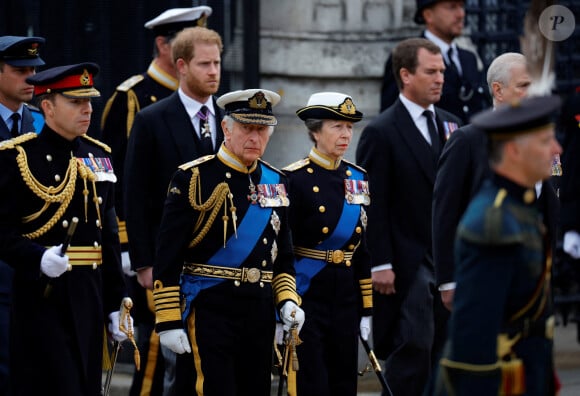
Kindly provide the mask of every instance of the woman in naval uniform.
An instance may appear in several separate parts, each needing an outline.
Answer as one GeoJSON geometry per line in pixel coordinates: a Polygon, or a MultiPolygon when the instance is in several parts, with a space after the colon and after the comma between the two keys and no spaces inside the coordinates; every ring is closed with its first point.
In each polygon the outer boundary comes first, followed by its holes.
{"type": "Polygon", "coordinates": [[[366,213],[364,208],[370,201],[366,171],[342,159],[351,142],[354,123],[362,120],[362,113],[357,110],[350,96],[341,93],[323,92],[313,94],[305,107],[298,110],[297,114],[305,123],[310,139],[315,143],[307,158],[298,161],[285,168],[289,179],[290,219],[294,246],[297,290],[302,299],[302,306],[308,319],[299,335],[303,342],[298,349],[299,367],[296,379],[298,395],[357,395],[358,333],[366,340],[369,334],[372,303],[371,264],[365,241],[366,213]]]}

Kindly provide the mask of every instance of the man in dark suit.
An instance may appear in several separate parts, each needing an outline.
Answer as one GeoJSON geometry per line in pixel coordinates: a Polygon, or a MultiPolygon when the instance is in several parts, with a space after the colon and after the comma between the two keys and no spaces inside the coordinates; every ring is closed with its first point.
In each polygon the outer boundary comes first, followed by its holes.
{"type": "MultiPolygon", "coordinates": [[[[125,166],[124,196],[126,221],[132,269],[136,271],[139,283],[145,288],[152,289],[152,269],[157,243],[157,237],[164,202],[171,177],[179,165],[218,150],[223,140],[223,133],[220,125],[223,115],[213,96],[219,88],[221,65],[222,42],[218,32],[202,27],[183,29],[172,42],[173,60],[179,75],[179,89],[170,96],[151,105],[136,114],[128,144],[125,166]]],[[[167,362],[176,356],[162,347],[167,362]]]]}
{"type": "MultiPolygon", "coordinates": [[[[414,21],[418,24],[425,24],[425,29],[421,36],[428,39],[440,47],[446,65],[445,76],[445,82],[440,101],[436,104],[439,108],[449,111],[462,119],[463,123],[467,123],[470,116],[490,105],[488,94],[485,88],[484,74],[479,70],[476,57],[473,53],[457,46],[455,39],[461,35],[464,27],[465,10],[463,0],[417,0],[417,6],[414,21]]],[[[398,94],[397,86],[393,77],[391,56],[386,62],[381,93],[381,110],[387,109],[396,99],[398,94]]]]}
{"type": "MultiPolygon", "coordinates": [[[[29,102],[33,96],[33,86],[26,82],[27,78],[35,74],[35,67],[45,65],[39,54],[39,45],[45,42],[44,38],[36,37],[2,36],[0,42],[0,141],[13,138],[24,132],[35,131],[32,114],[25,102],[29,102]]],[[[13,271],[6,263],[0,260],[0,395],[4,395],[8,390],[8,384],[9,318],[13,271]]]]}
{"type": "MultiPolygon", "coordinates": [[[[454,286],[453,244],[457,225],[470,200],[480,188],[482,181],[491,174],[487,159],[485,134],[468,124],[454,132],[446,144],[439,161],[433,196],[433,254],[436,271],[437,283],[444,306],[451,312],[454,286]]],[[[525,97],[532,80],[528,72],[524,55],[517,53],[506,53],[499,56],[491,63],[487,73],[488,85],[494,101],[494,107],[525,97]]]]}
{"type": "Polygon", "coordinates": [[[372,261],[372,276],[374,292],[373,338],[376,356],[386,360],[385,375],[394,395],[421,395],[430,373],[430,355],[433,338],[433,302],[434,272],[431,250],[431,202],[437,162],[441,148],[445,141],[445,135],[458,127],[460,120],[452,114],[433,106],[439,100],[443,87],[445,66],[439,47],[423,37],[403,40],[393,51],[393,68],[400,93],[397,101],[364,128],[356,153],[357,163],[368,171],[371,202],[368,212],[368,243],[372,261]]]}
{"type": "MultiPolygon", "coordinates": [[[[188,8],[171,8],[145,23],[145,28],[151,30],[155,36],[153,49],[154,57],[146,72],[132,76],[120,84],[107,102],[101,121],[102,140],[112,148],[112,156],[118,179],[118,186],[124,186],[124,169],[128,139],[136,113],[148,106],[167,97],[177,90],[179,85],[171,52],[171,43],[179,31],[189,27],[206,25],[207,19],[213,11],[208,5],[188,8]]],[[[159,350],[159,341],[154,329],[154,315],[151,295],[151,291],[143,288],[138,282],[135,276],[129,276],[128,281],[135,308],[133,312],[138,331],[139,350],[145,355],[143,370],[135,371],[129,396],[137,396],[143,393],[153,396],[163,395],[163,384],[164,364],[163,357],[159,350]]],[[[131,266],[129,257],[122,187],[115,190],[116,207],[119,223],[119,235],[122,246],[123,267],[128,273],[131,266]]]]}

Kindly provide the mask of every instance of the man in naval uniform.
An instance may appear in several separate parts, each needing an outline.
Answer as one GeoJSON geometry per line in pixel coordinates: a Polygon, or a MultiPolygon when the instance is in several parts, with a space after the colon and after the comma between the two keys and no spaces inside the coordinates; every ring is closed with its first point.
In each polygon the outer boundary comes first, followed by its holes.
{"type": "Polygon", "coordinates": [[[275,332],[276,310],[287,329],[296,323],[299,331],[304,321],[304,313],[298,305],[288,213],[287,181],[284,174],[260,160],[277,120],[271,111],[281,98],[274,92],[257,88],[223,94],[216,102],[226,113],[222,123],[225,139],[216,155],[205,156],[180,166],[169,186],[159,233],[157,256],[154,266],[154,296],[156,311],[156,326],[162,344],[179,354],[192,353],[194,358],[189,367],[190,391],[180,390],[180,395],[195,394],[220,395],[270,395],[272,346],[275,332]]]}
{"type": "MultiPolygon", "coordinates": [[[[188,8],[176,8],[167,10],[145,24],[145,28],[152,30],[155,36],[154,47],[154,58],[145,73],[135,75],[122,82],[107,102],[101,121],[102,138],[112,149],[112,158],[119,181],[115,199],[124,268],[128,270],[131,266],[128,251],[128,240],[125,222],[124,198],[122,186],[125,180],[124,171],[128,139],[136,113],[144,108],[169,96],[178,89],[177,73],[171,54],[171,44],[178,32],[187,27],[196,26],[205,26],[207,18],[211,15],[212,9],[207,6],[188,8]]],[[[135,372],[129,396],[137,396],[141,394],[161,395],[163,391],[164,360],[159,347],[158,336],[153,332],[154,322],[153,306],[150,291],[146,291],[137,281],[136,277],[132,277],[127,281],[135,304],[135,320],[139,330],[137,334],[140,349],[144,356],[144,369],[135,372]]]]}
{"type": "MultiPolygon", "coordinates": [[[[101,95],[93,86],[93,78],[99,67],[93,63],[82,63],[49,69],[28,78],[26,82],[35,86],[34,91],[45,118],[45,124],[40,134],[28,133],[0,143],[0,219],[0,257],[14,269],[11,326],[11,378],[13,395],[68,395],[99,396],[101,391],[104,326],[108,321],[111,334],[117,342],[127,338],[119,328],[119,306],[126,293],[122,269],[114,203],[114,184],[116,179],[110,160],[110,148],[86,135],[92,114],[91,98],[101,95]],[[76,232],[69,231],[77,220],[76,232]]],[[[128,330],[131,323],[123,323],[128,330]]]]}
{"type": "Polygon", "coordinates": [[[561,103],[559,97],[548,96],[524,99],[477,115],[472,120],[472,124],[486,133],[489,147],[488,155],[493,173],[472,200],[458,226],[455,247],[455,279],[457,283],[450,322],[448,343],[440,364],[439,386],[441,393],[452,395],[515,395],[541,396],[555,395],[553,357],[553,311],[550,286],[551,272],[551,235],[556,231],[542,217],[536,202],[535,183],[550,178],[553,156],[562,152],[556,139],[552,120],[561,103]]]}

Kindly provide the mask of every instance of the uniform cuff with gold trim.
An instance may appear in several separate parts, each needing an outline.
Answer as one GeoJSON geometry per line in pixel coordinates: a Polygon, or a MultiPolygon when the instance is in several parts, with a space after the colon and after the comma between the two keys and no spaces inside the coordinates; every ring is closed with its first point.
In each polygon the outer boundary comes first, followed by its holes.
{"type": "Polygon", "coordinates": [[[294,277],[285,273],[277,275],[273,280],[272,286],[275,298],[275,303],[277,307],[283,302],[289,300],[294,301],[297,305],[301,305],[301,299],[298,295],[296,291],[296,282],[294,277]]]}
{"type": "Polygon", "coordinates": [[[372,309],[373,305],[372,294],[372,278],[367,278],[365,279],[360,279],[359,282],[361,292],[362,304],[362,308],[366,310],[367,309],[372,309]]]}
{"type": "Polygon", "coordinates": [[[183,328],[181,317],[180,294],[180,286],[174,286],[164,287],[162,281],[156,280],[154,284],[153,297],[155,305],[156,327],[157,332],[165,330],[179,328],[183,328]]]}

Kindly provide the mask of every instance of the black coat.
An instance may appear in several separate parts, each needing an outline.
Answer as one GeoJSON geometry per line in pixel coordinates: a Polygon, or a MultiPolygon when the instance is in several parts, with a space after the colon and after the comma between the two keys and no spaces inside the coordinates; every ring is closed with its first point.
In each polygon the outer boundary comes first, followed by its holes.
{"type": "MultiPolygon", "coordinates": [[[[457,226],[471,199],[479,190],[484,180],[488,179],[492,174],[487,156],[487,139],[484,133],[470,124],[455,131],[446,144],[439,161],[433,196],[433,256],[435,264],[437,285],[454,281],[454,244],[457,226]]],[[[545,224],[550,232],[552,251],[555,251],[560,203],[551,182],[545,181],[542,187],[542,192],[537,202],[542,213],[545,224]]]]}
{"type": "MultiPolygon", "coordinates": [[[[443,90],[440,101],[436,103],[437,107],[445,110],[457,116],[466,124],[471,116],[491,105],[491,101],[489,97],[489,92],[486,86],[485,77],[484,73],[478,69],[477,60],[476,56],[470,51],[457,47],[462,71],[462,75],[458,75],[457,71],[447,65],[444,75],[444,81],[443,90]]],[[[381,94],[381,111],[385,109],[395,102],[398,96],[399,92],[393,73],[391,56],[390,55],[385,64],[381,94]]]]}
{"type": "Polygon", "coordinates": [[[105,145],[83,138],[76,138],[72,142],[64,139],[45,125],[40,135],[31,134],[20,146],[26,154],[26,165],[19,167],[16,159],[19,152],[13,144],[0,148],[0,187],[3,192],[0,197],[0,258],[14,268],[11,328],[11,377],[14,395],[44,394],[49,395],[100,395],[102,370],[103,332],[107,315],[118,310],[122,299],[126,294],[120,259],[120,249],[115,218],[113,182],[100,180],[95,183],[99,204],[100,222],[93,200],[93,185],[87,180],[89,202],[85,207],[83,191],[86,187],[78,172],[74,184],[70,183],[70,203],[61,205],[53,203],[37,217],[28,222],[22,221],[25,217],[39,212],[45,203],[29,186],[38,184],[30,181],[29,175],[44,186],[57,186],[67,179],[67,170],[78,167],[76,162],[69,166],[72,156],[78,158],[109,158],[105,145]],[[102,266],[75,267],[51,281],[52,291],[48,296],[43,296],[48,280],[40,271],[41,258],[47,247],[62,244],[66,233],[63,221],[69,221],[76,216],[80,220],[70,246],[102,247],[102,266]],[[27,175],[28,183],[23,180],[22,172],[27,175]],[[58,174],[63,181],[55,180],[58,174]]]}
{"type": "MultiPolygon", "coordinates": [[[[148,107],[137,113],[129,139],[124,172],[125,176],[124,189],[127,230],[130,243],[129,247],[132,269],[153,266],[158,231],[168,186],[172,176],[179,165],[200,157],[200,142],[188,115],[176,91],[168,97],[148,107]]],[[[221,129],[222,112],[214,101],[214,107],[217,113],[216,118],[217,133],[216,150],[223,141],[223,133],[221,129]]]]}
{"type": "MultiPolygon", "coordinates": [[[[118,86],[115,92],[107,102],[101,121],[101,140],[112,148],[112,157],[118,179],[118,186],[122,186],[124,182],[124,173],[125,159],[128,139],[134,119],[136,113],[148,106],[172,94],[176,90],[165,85],[160,81],[147,73],[143,73],[130,78],[118,86]]],[[[116,188],[116,208],[119,219],[124,221],[123,188],[116,188]]]]}
{"type": "MultiPolygon", "coordinates": [[[[431,209],[432,194],[436,171],[436,159],[430,146],[420,133],[401,101],[397,99],[395,103],[367,125],[359,141],[356,153],[357,163],[367,170],[371,194],[371,204],[368,210],[367,242],[371,256],[372,267],[391,263],[396,276],[395,285],[399,299],[403,299],[421,263],[432,263],[431,244],[431,209]]],[[[381,349],[384,355],[386,346],[391,344],[388,329],[397,318],[397,312],[384,312],[388,307],[387,296],[375,293],[373,330],[375,347],[381,349]]],[[[436,108],[436,117],[440,134],[444,130],[443,122],[461,123],[459,119],[446,111],[436,108]]]]}

